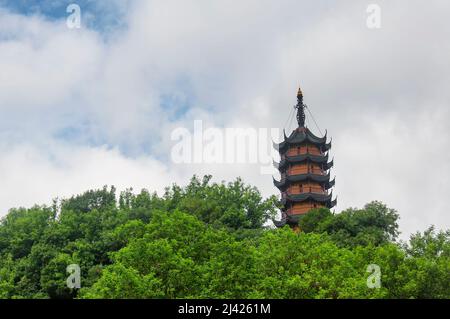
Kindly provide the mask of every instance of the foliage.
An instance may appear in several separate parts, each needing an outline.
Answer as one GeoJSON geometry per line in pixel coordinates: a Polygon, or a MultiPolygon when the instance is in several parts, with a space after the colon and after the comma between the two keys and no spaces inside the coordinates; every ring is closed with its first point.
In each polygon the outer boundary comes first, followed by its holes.
{"type": "Polygon", "coordinates": [[[322,208],[313,210],[306,215],[300,222],[300,228],[307,232],[328,233],[337,245],[352,247],[360,245],[382,245],[394,241],[398,235],[398,226],[397,221],[399,216],[394,209],[390,209],[380,202],[375,201],[365,205],[363,209],[356,209],[352,208],[345,210],[338,214],[331,213],[328,209],[322,208]]]}
{"type": "Polygon", "coordinates": [[[121,193],[116,201],[115,189],[106,187],[53,203],[52,207],[41,206],[13,209],[0,221],[0,298],[450,298],[450,231],[437,231],[432,227],[422,233],[414,234],[408,243],[396,243],[398,213],[379,202],[368,203],[363,209],[349,209],[335,215],[327,209],[312,210],[301,221],[301,233],[295,233],[288,227],[272,229],[268,222],[275,214],[278,203],[274,197],[264,199],[256,188],[246,185],[239,179],[227,184],[211,182],[211,175],[199,179],[195,176],[186,187],[172,185],[161,197],[144,189],[135,195],[131,188],[121,193]],[[78,264],[81,269],[81,290],[68,288],[66,267],[71,264],[78,264]],[[379,265],[381,272],[381,288],[370,289],[367,285],[369,274],[366,269],[370,264],[379,265]]]}

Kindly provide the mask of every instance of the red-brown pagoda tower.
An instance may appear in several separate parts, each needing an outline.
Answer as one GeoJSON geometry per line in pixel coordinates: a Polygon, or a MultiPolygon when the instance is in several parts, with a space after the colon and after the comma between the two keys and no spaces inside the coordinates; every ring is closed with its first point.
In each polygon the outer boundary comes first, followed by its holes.
{"type": "Polygon", "coordinates": [[[280,221],[273,221],[277,227],[281,227],[287,224],[293,228],[298,230],[298,221],[313,208],[325,207],[330,208],[335,207],[337,200],[332,198],[332,193],[328,192],[335,185],[335,179],[330,181],[330,169],[333,165],[333,159],[328,163],[328,152],[331,147],[331,142],[326,142],[327,136],[318,137],[311,132],[305,125],[305,108],[307,107],[303,102],[303,95],[300,88],[297,94],[297,117],[298,127],[287,137],[284,131],[284,141],[278,144],[274,143],[274,147],[279,151],[281,160],[280,163],[274,163],[280,172],[281,176],[281,181],[274,180],[274,185],[281,191],[282,217],[280,221]]]}

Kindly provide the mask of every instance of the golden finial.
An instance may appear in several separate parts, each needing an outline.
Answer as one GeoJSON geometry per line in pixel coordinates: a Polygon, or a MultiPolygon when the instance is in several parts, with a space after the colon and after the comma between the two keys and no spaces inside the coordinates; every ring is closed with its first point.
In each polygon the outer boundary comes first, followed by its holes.
{"type": "Polygon", "coordinates": [[[300,97],[303,97],[302,91],[300,87],[299,87],[297,95],[298,99],[300,97]]]}

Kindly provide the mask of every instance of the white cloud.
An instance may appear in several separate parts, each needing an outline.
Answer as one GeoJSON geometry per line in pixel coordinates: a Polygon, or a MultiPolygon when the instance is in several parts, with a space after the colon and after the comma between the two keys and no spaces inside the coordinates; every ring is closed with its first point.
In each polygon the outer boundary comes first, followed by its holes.
{"type": "Polygon", "coordinates": [[[72,147],[68,145],[54,144],[47,144],[44,152],[41,147],[24,144],[15,146],[2,153],[0,161],[0,178],[1,182],[0,211],[4,214],[11,207],[27,207],[37,204],[49,204],[52,198],[60,197],[68,197],[89,189],[100,188],[105,185],[115,185],[119,191],[131,187],[137,190],[144,188],[161,193],[168,181],[179,181],[178,177],[173,174],[161,163],[149,157],[127,158],[119,153],[116,149],[109,149],[105,147],[72,147]]]}
{"type": "Polygon", "coordinates": [[[319,124],[333,136],[339,210],[378,199],[400,210],[402,231],[406,234],[433,224],[446,229],[450,224],[447,197],[450,187],[449,148],[447,126],[449,119],[450,46],[447,14],[450,4],[442,2],[400,1],[395,2],[379,1],[382,11],[382,29],[369,31],[366,26],[366,7],[370,2],[323,3],[315,4],[297,1],[263,1],[249,0],[236,5],[226,1],[135,1],[128,12],[127,28],[107,36],[107,42],[95,31],[87,29],[69,30],[63,21],[47,21],[39,17],[22,17],[0,9],[0,199],[2,214],[11,206],[48,202],[55,196],[66,196],[106,184],[127,187],[157,189],[176,181],[186,182],[191,174],[213,173],[217,180],[230,180],[239,175],[260,188],[266,196],[276,192],[268,175],[259,175],[259,165],[195,165],[181,166],[170,163],[170,133],[176,127],[183,126],[192,129],[194,119],[201,119],[209,126],[231,127],[235,126],[276,127],[284,124],[293,104],[298,83],[302,84],[306,103],[311,107],[319,124]],[[180,105],[161,104],[161,96],[173,94],[185,103],[186,113],[179,113],[180,105]],[[63,136],[64,129],[73,129],[76,137],[63,136]]]}

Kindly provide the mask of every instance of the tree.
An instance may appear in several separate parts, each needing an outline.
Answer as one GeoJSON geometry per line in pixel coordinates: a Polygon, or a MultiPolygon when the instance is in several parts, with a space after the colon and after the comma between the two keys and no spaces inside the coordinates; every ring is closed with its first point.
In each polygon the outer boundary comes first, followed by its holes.
{"type": "Polygon", "coordinates": [[[85,213],[90,211],[94,209],[103,210],[115,207],[116,203],[115,191],[116,191],[115,187],[111,187],[109,191],[106,185],[100,190],[90,190],[80,195],[71,197],[72,198],[63,200],[61,204],[61,208],[65,210],[70,211],[85,213]]]}
{"type": "Polygon", "coordinates": [[[363,209],[356,209],[352,208],[345,210],[338,214],[334,214],[324,208],[312,210],[300,221],[300,228],[307,232],[325,233],[329,234],[338,245],[354,247],[360,245],[365,246],[371,244],[377,246],[394,241],[398,235],[398,226],[397,221],[399,217],[395,210],[390,208],[378,201],[374,201],[365,205],[363,209]]]}
{"type": "Polygon", "coordinates": [[[161,282],[151,274],[144,276],[140,275],[137,270],[117,263],[104,270],[102,277],[90,288],[83,288],[81,293],[84,298],[93,299],[135,299],[160,298],[164,295],[161,290],[161,282]]]}
{"type": "Polygon", "coordinates": [[[14,294],[14,284],[15,274],[14,263],[11,255],[9,254],[5,256],[1,256],[0,263],[0,299],[4,299],[11,298],[14,294]]]}
{"type": "Polygon", "coordinates": [[[63,201],[60,208],[41,206],[13,209],[0,221],[0,298],[450,298],[450,231],[436,231],[432,227],[422,233],[415,233],[408,243],[395,243],[398,232],[397,213],[380,202],[371,202],[361,209],[351,208],[336,215],[325,208],[310,211],[300,221],[301,233],[295,233],[289,227],[274,229],[266,226],[266,222],[274,213],[278,202],[272,197],[264,199],[256,188],[246,185],[239,179],[229,183],[212,183],[210,175],[199,179],[195,176],[186,187],[174,185],[161,197],[144,189],[135,195],[130,188],[122,193],[116,203],[114,187],[92,190],[63,201]],[[67,283],[67,265],[78,264],[81,271],[81,290],[68,288],[67,283]],[[381,286],[373,289],[367,285],[369,264],[378,267],[381,286]]]}
{"type": "Polygon", "coordinates": [[[195,216],[204,222],[219,228],[224,226],[230,228],[230,230],[245,229],[257,229],[263,227],[266,221],[276,214],[277,199],[273,196],[263,201],[261,194],[256,188],[244,184],[240,178],[231,183],[225,184],[210,183],[212,177],[209,175],[200,180],[194,176],[188,186],[183,189],[176,185],[171,188],[166,190],[164,197],[166,201],[166,209],[170,211],[177,209],[195,216]]]}

